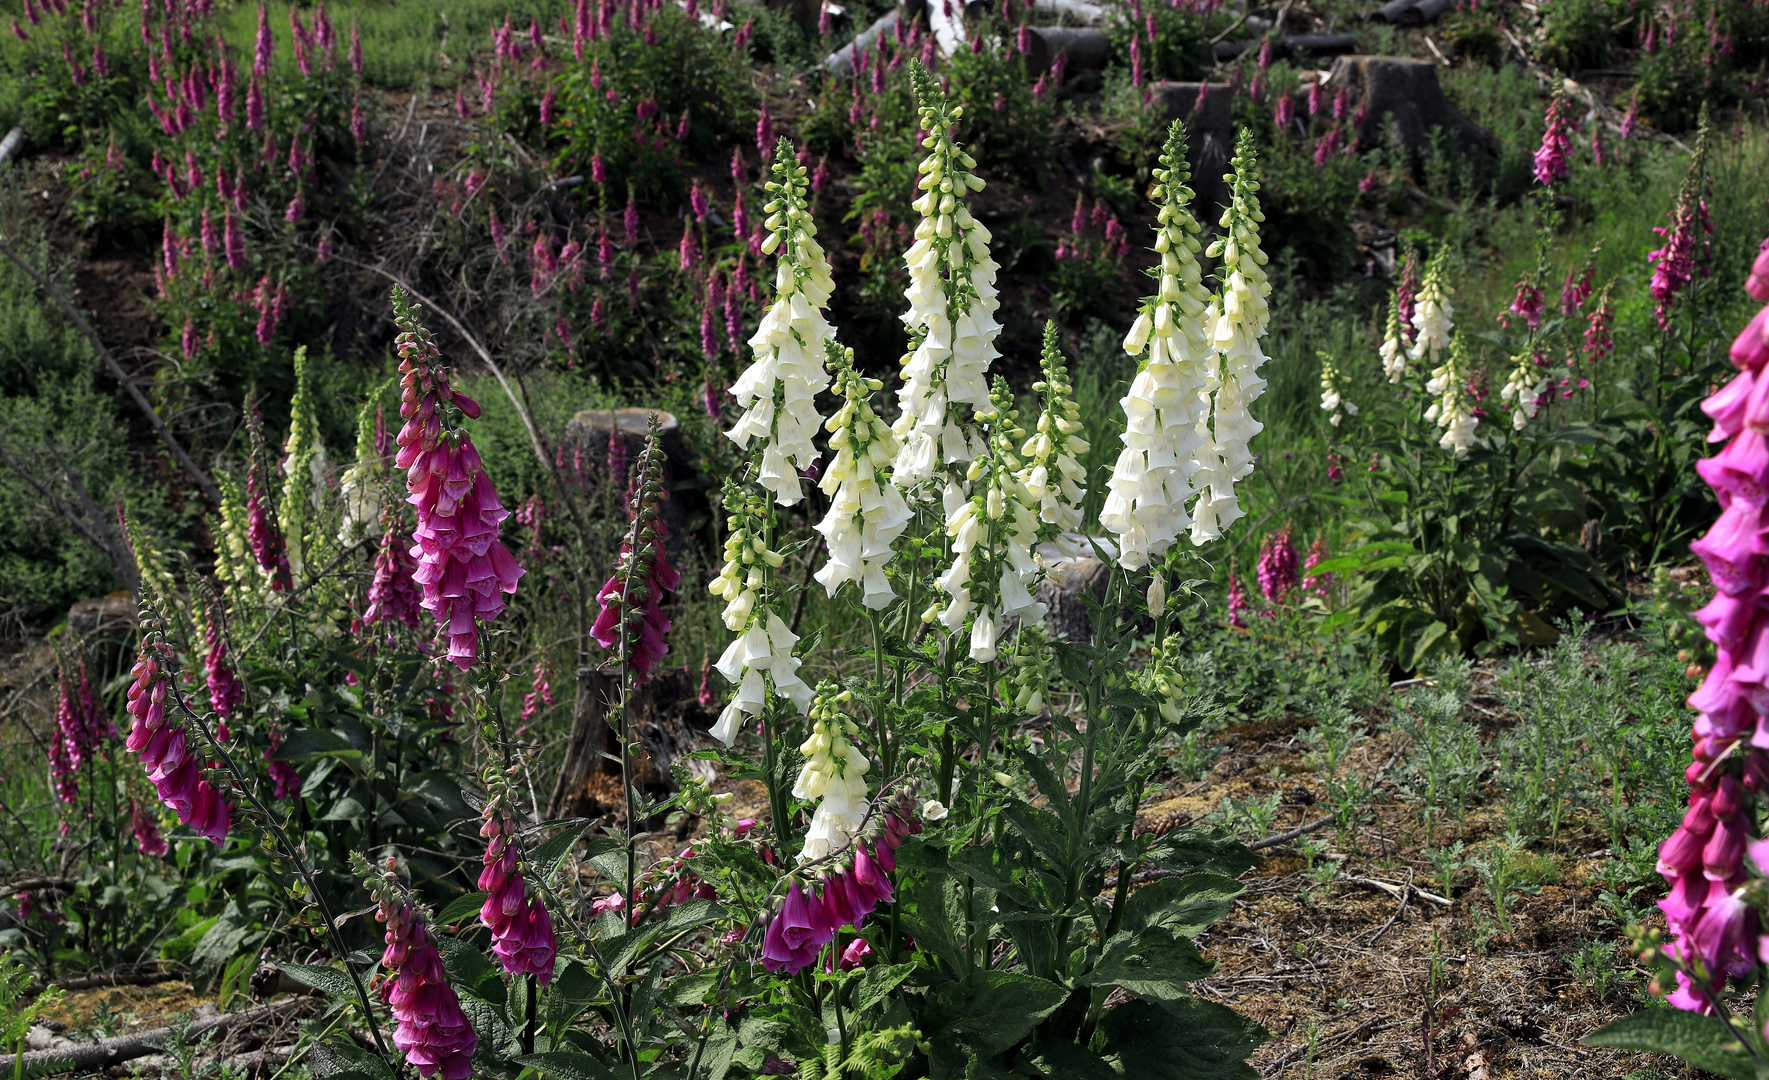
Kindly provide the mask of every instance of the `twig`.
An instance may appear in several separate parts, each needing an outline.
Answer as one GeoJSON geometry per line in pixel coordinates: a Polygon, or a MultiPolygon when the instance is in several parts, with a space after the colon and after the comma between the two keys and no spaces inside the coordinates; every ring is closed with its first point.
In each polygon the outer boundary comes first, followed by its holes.
{"type": "Polygon", "coordinates": [[[1335,815],[1327,815],[1299,827],[1255,841],[1247,845],[1250,850],[1261,850],[1317,831],[1335,820],[1335,815]]]}
{"type": "Polygon", "coordinates": [[[1410,892],[1421,899],[1442,907],[1453,907],[1453,901],[1410,885],[1398,885],[1376,879],[1349,875],[1342,875],[1335,879],[1350,883],[1383,891],[1397,899],[1402,899],[1410,892]]]}
{"type": "Polygon", "coordinates": [[[1390,929],[1404,912],[1414,892],[1413,887],[1409,884],[1403,888],[1401,902],[1382,927],[1371,936],[1369,943],[1373,944],[1390,929]]]}
{"type": "Polygon", "coordinates": [[[0,252],[27,274],[50,296],[94,347],[112,375],[126,391],[174,456],[212,504],[218,506],[221,502],[220,492],[214,483],[195,463],[139,388],[123,369],[97,333],[76,308],[49,279],[20,257],[4,239],[0,237],[0,252]]]}

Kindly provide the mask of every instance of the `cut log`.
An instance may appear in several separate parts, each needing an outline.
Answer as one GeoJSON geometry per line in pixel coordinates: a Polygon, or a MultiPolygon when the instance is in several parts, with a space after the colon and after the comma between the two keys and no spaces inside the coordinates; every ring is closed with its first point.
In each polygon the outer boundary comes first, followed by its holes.
{"type": "Polygon", "coordinates": [[[1098,25],[1107,21],[1109,12],[1104,6],[1084,0],[1028,0],[1026,7],[1031,11],[1056,14],[1083,25],[1098,25]]]}
{"type": "Polygon", "coordinates": [[[1037,599],[1047,606],[1044,622],[1046,632],[1054,639],[1087,642],[1093,638],[1093,628],[1084,595],[1089,593],[1098,601],[1103,601],[1111,570],[1109,565],[1091,556],[1046,559],[1047,576],[1038,589],[1037,599]]]}
{"type": "Polygon", "coordinates": [[[1489,168],[1498,160],[1498,140],[1470,120],[1444,95],[1438,80],[1437,67],[1430,62],[1403,58],[1359,55],[1338,58],[1326,78],[1330,86],[1350,85],[1353,100],[1364,116],[1360,134],[1367,141],[1386,130],[1391,139],[1415,155],[1430,149],[1432,129],[1443,127],[1457,151],[1472,156],[1481,167],[1489,168]]]}
{"type": "MultiPolygon", "coordinates": [[[[1273,58],[1284,59],[1301,56],[1325,57],[1350,54],[1357,50],[1356,36],[1349,34],[1327,34],[1323,35],[1284,35],[1273,42],[1273,58]]],[[[1265,39],[1253,38],[1236,41],[1218,42],[1212,46],[1213,57],[1220,63],[1230,61],[1250,50],[1258,49],[1265,39]]]]}
{"type": "MultiPolygon", "coordinates": [[[[154,1054],[159,1049],[148,1044],[162,1041],[173,1035],[173,1027],[164,1027],[129,1035],[120,1036],[91,1043],[22,1054],[23,1076],[40,1077],[74,1072],[88,1073],[154,1054]]],[[[319,1006],[310,998],[297,998],[197,1020],[186,1027],[187,1038],[194,1042],[200,1036],[285,1022],[319,1006]]]]}
{"type": "Polygon", "coordinates": [[[1399,14],[1399,25],[1405,27],[1419,27],[1432,24],[1452,7],[1452,0],[1421,0],[1399,14]]]}
{"type": "Polygon", "coordinates": [[[1050,70],[1058,55],[1067,55],[1066,71],[1102,70],[1110,59],[1110,38],[1101,30],[1083,27],[1030,27],[1028,33],[1030,48],[1025,58],[1029,72],[1035,75],[1050,70]]]}
{"type": "Polygon", "coordinates": [[[894,8],[858,34],[847,44],[829,55],[822,65],[831,74],[850,75],[855,71],[855,56],[871,48],[880,37],[894,32],[901,13],[894,8]]]}
{"type": "Polygon", "coordinates": [[[1397,24],[1404,13],[1416,5],[1420,0],[1391,0],[1368,16],[1373,21],[1391,25],[1397,24]]]}

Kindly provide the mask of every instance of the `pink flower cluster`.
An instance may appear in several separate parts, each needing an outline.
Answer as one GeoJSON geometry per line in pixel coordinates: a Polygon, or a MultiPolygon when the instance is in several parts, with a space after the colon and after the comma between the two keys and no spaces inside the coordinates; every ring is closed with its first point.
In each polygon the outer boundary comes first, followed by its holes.
{"type": "Polygon", "coordinates": [[[1568,155],[1572,145],[1570,126],[1563,115],[1565,102],[1558,92],[1548,105],[1545,118],[1546,124],[1542,142],[1534,155],[1534,175],[1540,184],[1548,188],[1570,175],[1570,164],[1568,155]]]}
{"type": "Polygon", "coordinates": [[[264,503],[263,484],[259,464],[255,455],[247,474],[247,528],[249,545],[261,569],[269,574],[272,591],[281,591],[290,587],[290,569],[282,537],[277,534],[271,523],[264,503]]]}
{"type": "MultiPolygon", "coordinates": [[[[627,649],[622,659],[635,675],[636,682],[644,682],[670,649],[664,638],[672,623],[661,611],[662,592],[678,590],[681,574],[670,565],[663,542],[668,528],[657,511],[655,501],[644,502],[644,490],[634,495],[636,517],[641,518],[639,551],[633,551],[631,532],[623,542],[614,572],[596,597],[602,606],[590,633],[605,649],[627,649]],[[626,628],[623,642],[623,618],[626,628]]],[[[657,487],[657,498],[668,498],[668,492],[657,487]]]]}
{"type": "Polygon", "coordinates": [[[128,712],[135,718],[126,742],[127,749],[139,757],[162,802],[177,812],[179,821],[219,846],[230,828],[232,808],[225,798],[204,778],[196,755],[191,752],[184,727],[166,716],[165,699],[171,683],[160,663],[166,647],[146,642],[131,672],[135,679],[128,692],[128,712]]]}
{"type": "Polygon", "coordinates": [[[837,929],[849,925],[857,932],[878,904],[894,901],[894,890],[888,875],[896,869],[895,851],[906,837],[921,832],[921,824],[910,816],[906,804],[887,814],[884,828],[870,850],[865,843],[855,842],[851,862],[820,878],[807,894],[796,880],[790,881],[783,903],[770,920],[763,939],[762,962],[770,971],[796,974],[814,963],[823,947],[833,942],[837,929]]]}
{"type": "Polygon", "coordinates": [[[1307,582],[1307,589],[1314,595],[1324,599],[1331,596],[1335,576],[1330,572],[1310,575],[1314,568],[1331,557],[1324,536],[1317,536],[1307,554],[1304,565],[1304,576],[1307,582]]]}
{"type": "Polygon", "coordinates": [[[383,966],[395,974],[382,984],[381,992],[397,1023],[393,1040],[406,1059],[425,1079],[440,1073],[444,1080],[465,1080],[473,1074],[471,1059],[478,1046],[478,1038],[462,1012],[457,994],[448,981],[439,951],[430,937],[429,930],[408,900],[389,882],[381,896],[377,919],[387,924],[383,966]]]}
{"type": "Polygon", "coordinates": [[[499,524],[508,516],[459,417],[478,419],[480,405],[451,388],[436,345],[400,293],[395,297],[402,332],[396,337],[403,388],[401,415],[407,421],[397,437],[397,466],[408,471],[409,502],[416,508],[417,522],[411,554],[419,563],[412,577],[422,589],[421,608],[430,611],[449,640],[447,656],[465,672],[477,659],[479,623],[496,618],[507,606],[503,594],[513,594],[524,571],[498,537],[499,524]]]}
{"type": "Polygon", "coordinates": [[[79,792],[75,776],[98,748],[102,740],[115,734],[115,729],[97,705],[83,658],[80,662],[77,683],[65,666],[58,669],[58,693],[55,713],[56,731],[49,748],[49,768],[57,798],[64,803],[72,803],[79,792]]]}
{"type": "Polygon", "coordinates": [[[1748,797],[1769,787],[1769,755],[1756,745],[1769,738],[1769,726],[1759,708],[1769,703],[1769,620],[1762,605],[1769,592],[1769,555],[1761,554],[1769,492],[1769,376],[1769,340],[1764,339],[1765,314],[1761,311],[1735,342],[1730,355],[1741,373],[1702,405],[1715,424],[1709,441],[1727,441],[1721,452],[1698,463],[1698,472],[1714,488],[1723,511],[1713,528],[1690,548],[1707,566],[1717,594],[1696,616],[1716,648],[1716,660],[1688,704],[1699,713],[1693,729],[1693,760],[1685,773],[1692,790],[1681,826],[1660,846],[1658,869],[1673,888],[1659,905],[1676,940],[1666,952],[1679,961],[1678,989],[1668,999],[1679,1008],[1707,1013],[1728,979],[1748,975],[1758,964],[1759,918],[1741,896],[1746,879],[1744,860],[1756,820],[1748,797]]]}
{"type": "Polygon", "coordinates": [[[130,804],[131,826],[140,854],[163,858],[168,853],[169,847],[160,830],[157,822],[131,798],[130,804]]]}
{"type": "Polygon", "coordinates": [[[245,688],[228,663],[226,643],[222,635],[221,621],[216,611],[212,610],[208,614],[205,639],[206,650],[205,661],[206,683],[212,708],[220,719],[218,738],[224,742],[228,740],[226,721],[244,700],[245,688]]]}
{"type": "Polygon", "coordinates": [[[390,524],[375,559],[367,597],[368,605],[363,614],[363,621],[368,624],[379,622],[402,622],[414,630],[419,626],[420,596],[413,578],[417,565],[406,545],[400,540],[395,526],[390,524]]]}
{"type": "Polygon", "coordinates": [[[1538,329],[1546,309],[1545,297],[1542,291],[1534,286],[1528,278],[1518,280],[1515,297],[1508,308],[1498,316],[1498,321],[1508,329],[1512,317],[1522,318],[1531,332],[1538,329]]]}
{"type": "Polygon", "coordinates": [[[301,780],[298,773],[292,764],[275,756],[279,750],[283,741],[283,734],[279,728],[272,727],[269,731],[267,747],[262,757],[267,763],[273,786],[273,798],[280,801],[293,799],[299,794],[301,787],[301,780]]]}
{"type": "Polygon", "coordinates": [[[1285,603],[1296,589],[1299,582],[1298,568],[1299,560],[1291,526],[1287,525],[1266,537],[1260,552],[1257,565],[1257,576],[1261,591],[1268,602],[1277,605],[1285,603]]]}
{"type": "Polygon", "coordinates": [[[480,922],[492,931],[493,949],[508,974],[533,974],[541,986],[550,984],[553,977],[557,946],[550,915],[540,897],[528,895],[518,856],[518,844],[514,841],[515,823],[503,799],[495,799],[486,806],[481,834],[488,842],[477,886],[489,895],[480,912],[480,922]]]}
{"type": "Polygon", "coordinates": [[[1237,573],[1231,567],[1227,605],[1229,626],[1236,628],[1246,628],[1245,614],[1250,608],[1246,592],[1237,573]]]}
{"type": "Polygon", "coordinates": [[[1665,241],[1663,246],[1647,254],[1653,269],[1649,282],[1649,292],[1657,304],[1655,313],[1661,330],[1669,327],[1671,306],[1676,296],[1691,284],[1698,273],[1707,274],[1713,228],[1705,199],[1685,192],[1667,216],[1673,220],[1670,226],[1654,227],[1653,231],[1665,241]]]}
{"type": "Polygon", "coordinates": [[[531,721],[538,713],[542,706],[551,707],[555,705],[550,682],[549,663],[544,659],[534,664],[532,688],[525,697],[520,719],[524,723],[531,721]]]}

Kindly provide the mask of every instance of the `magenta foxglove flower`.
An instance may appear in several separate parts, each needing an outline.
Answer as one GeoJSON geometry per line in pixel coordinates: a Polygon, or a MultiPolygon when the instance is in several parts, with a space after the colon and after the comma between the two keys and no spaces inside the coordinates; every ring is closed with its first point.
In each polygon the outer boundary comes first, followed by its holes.
{"type": "Polygon", "coordinates": [[[771,160],[775,152],[776,144],[772,117],[765,103],[760,111],[756,126],[756,143],[760,157],[765,161],[771,160]]]}
{"type": "Polygon", "coordinates": [[[796,880],[789,883],[787,892],[781,906],[771,918],[763,940],[762,962],[770,971],[792,975],[804,970],[814,963],[821,948],[833,939],[833,929],[827,925],[820,908],[813,910],[796,880]]]}
{"type": "Polygon", "coordinates": [[[249,545],[260,568],[268,574],[273,591],[282,591],[289,587],[290,569],[282,538],[275,531],[263,502],[263,485],[258,462],[254,459],[247,472],[247,531],[249,545]]]}
{"type": "Polygon", "coordinates": [[[210,610],[207,619],[205,642],[206,650],[205,661],[206,683],[212,708],[222,721],[220,739],[227,742],[225,720],[232,716],[244,698],[245,687],[229,666],[226,644],[222,636],[220,620],[214,610],[210,610]]]}
{"type": "Polygon", "coordinates": [[[401,622],[415,630],[419,624],[420,594],[413,576],[417,569],[417,563],[407,546],[400,540],[396,527],[390,524],[374,562],[373,572],[367,598],[369,604],[362,615],[365,625],[380,622],[401,622]]]}
{"type": "Polygon", "coordinates": [[[261,3],[259,7],[255,48],[254,73],[260,79],[267,78],[273,57],[274,41],[270,27],[268,9],[261,3]]]}
{"type": "Polygon", "coordinates": [[[555,704],[550,684],[550,673],[547,663],[543,660],[534,665],[531,689],[525,697],[520,719],[524,723],[531,721],[538,713],[542,706],[551,707],[555,704]]]}
{"type": "Polygon", "coordinates": [[[462,1012],[457,994],[448,982],[441,956],[410,901],[389,884],[381,897],[378,919],[387,925],[382,963],[393,975],[380,985],[383,996],[397,1024],[392,1040],[408,1061],[425,1080],[439,1074],[445,1080],[467,1080],[473,1074],[471,1060],[479,1039],[462,1012]]]}
{"type": "Polygon", "coordinates": [[[135,718],[125,744],[130,752],[137,755],[162,802],[176,812],[180,822],[220,846],[231,825],[231,805],[202,777],[199,762],[189,747],[184,727],[165,715],[165,698],[171,682],[159,663],[164,646],[151,642],[145,644],[131,673],[136,679],[128,692],[128,711],[135,718]]]}
{"type": "Polygon", "coordinates": [[[417,510],[411,555],[419,563],[412,577],[422,589],[421,606],[432,614],[449,640],[447,654],[460,670],[468,670],[477,658],[479,624],[496,618],[505,608],[504,594],[513,594],[524,571],[498,537],[499,525],[508,516],[461,421],[478,418],[481,406],[452,388],[439,351],[401,292],[394,293],[401,333],[396,339],[403,374],[401,414],[407,421],[397,437],[396,465],[407,471],[408,500],[417,510]]]}
{"type": "Polygon", "coordinates": [[[1745,289],[1748,295],[1759,301],[1769,301],[1769,240],[1764,240],[1745,283],[1745,289]]]}
{"type": "Polygon", "coordinates": [[[1534,176],[1545,188],[1569,177],[1570,172],[1569,152],[1571,148],[1569,126],[1563,115],[1565,102],[1558,93],[1550,100],[1545,117],[1545,129],[1541,145],[1534,153],[1534,176]]]}
{"type": "Polygon", "coordinates": [[[1317,536],[1307,554],[1304,565],[1308,591],[1319,598],[1327,598],[1331,595],[1334,575],[1330,572],[1309,576],[1305,571],[1312,571],[1316,566],[1330,558],[1329,552],[1324,536],[1317,536]]]}
{"type": "Polygon", "coordinates": [[[480,911],[480,921],[492,932],[493,948],[507,974],[533,974],[541,985],[548,985],[553,977],[557,947],[550,916],[540,897],[528,895],[518,857],[517,845],[512,840],[516,825],[501,799],[494,799],[486,808],[480,835],[488,841],[478,885],[488,896],[480,911]]]}
{"type": "Polygon", "coordinates": [[[1758,863],[1769,860],[1769,846],[1755,835],[1756,816],[1749,803],[1769,784],[1769,757],[1758,745],[1769,741],[1769,728],[1755,706],[1769,694],[1769,625],[1760,606],[1769,578],[1769,557],[1757,552],[1769,475],[1769,446],[1761,432],[1769,423],[1761,390],[1769,349],[1761,346],[1762,312],[1740,336],[1758,341],[1734,344],[1733,358],[1742,372],[1702,404],[1716,426],[1709,439],[1728,443],[1720,453],[1698,463],[1698,472],[1716,491],[1723,511],[1711,530],[1690,548],[1707,566],[1717,594],[1696,616],[1716,648],[1716,660],[1688,703],[1699,714],[1694,726],[1693,761],[1684,774],[1692,787],[1682,823],[1659,847],[1658,869],[1672,889],[1659,904],[1676,943],[1667,951],[1685,969],[1669,1002],[1686,1010],[1712,1012],[1712,998],[1730,979],[1748,976],[1758,965],[1759,918],[1741,897],[1746,849],[1758,863]],[[1689,977],[1690,970],[1707,978],[1706,987],[1689,977]]]}
{"type": "Polygon", "coordinates": [[[131,827],[137,843],[139,854],[161,858],[168,853],[169,847],[160,830],[157,822],[132,799],[130,803],[131,827]]]}
{"type": "Polygon", "coordinates": [[[1298,586],[1298,553],[1294,543],[1290,526],[1285,527],[1267,536],[1261,549],[1257,566],[1257,576],[1261,591],[1269,603],[1278,604],[1285,603],[1298,586]]]}
{"type": "Polygon", "coordinates": [[[359,28],[357,22],[353,18],[350,30],[350,41],[348,51],[348,58],[354,74],[359,78],[363,75],[363,55],[359,28]]]}
{"type": "MultiPolygon", "coordinates": [[[[596,597],[602,607],[590,633],[605,649],[618,650],[624,645],[627,654],[623,658],[638,683],[648,680],[657,663],[670,651],[664,639],[672,624],[661,610],[662,593],[680,588],[680,573],[669,564],[663,541],[668,529],[654,505],[635,505],[635,513],[650,511],[650,520],[642,531],[654,534],[651,540],[641,542],[639,552],[632,551],[631,534],[623,541],[614,573],[596,597]],[[626,627],[623,642],[623,619],[626,627]]],[[[659,491],[660,496],[667,498],[667,492],[659,491]]]]}
{"type": "Polygon", "coordinates": [[[1246,593],[1238,576],[1231,568],[1230,582],[1227,605],[1229,625],[1236,628],[1245,628],[1245,614],[1250,608],[1246,593]]]}
{"type": "Polygon", "coordinates": [[[280,801],[293,799],[299,794],[302,785],[299,775],[292,763],[275,757],[283,741],[283,735],[280,729],[274,727],[269,730],[267,747],[262,756],[268,763],[268,769],[273,785],[273,798],[280,801]]]}
{"type": "Polygon", "coordinates": [[[1508,308],[1498,316],[1498,321],[1508,329],[1511,317],[1523,318],[1531,332],[1538,328],[1545,310],[1545,299],[1543,293],[1526,278],[1517,283],[1515,296],[1508,308]]]}

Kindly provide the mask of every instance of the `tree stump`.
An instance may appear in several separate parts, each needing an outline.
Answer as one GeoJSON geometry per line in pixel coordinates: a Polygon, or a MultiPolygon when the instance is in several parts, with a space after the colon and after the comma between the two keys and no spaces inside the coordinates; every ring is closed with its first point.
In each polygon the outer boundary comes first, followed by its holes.
{"type": "Polygon", "coordinates": [[[1229,200],[1229,187],[1222,178],[1228,170],[1236,141],[1231,112],[1233,95],[1228,83],[1164,82],[1151,83],[1152,96],[1168,119],[1185,119],[1187,127],[1187,156],[1191,169],[1191,185],[1197,196],[1193,213],[1207,229],[1215,226],[1222,206],[1229,200]]]}
{"type": "Polygon", "coordinates": [[[1376,133],[1386,130],[1391,139],[1416,156],[1430,150],[1432,129],[1442,127],[1457,151],[1474,158],[1477,164],[1489,172],[1498,163],[1498,140],[1470,120],[1444,94],[1439,83],[1436,66],[1429,62],[1404,58],[1357,55],[1337,59],[1326,79],[1331,86],[1349,85],[1364,117],[1360,135],[1368,142],[1376,133]]]}
{"type": "Polygon", "coordinates": [[[1044,622],[1046,632],[1054,639],[1085,642],[1091,640],[1094,630],[1083,594],[1091,593],[1096,600],[1103,601],[1111,566],[1091,556],[1050,558],[1046,555],[1047,576],[1038,589],[1037,599],[1047,606],[1044,622]]]}
{"type": "Polygon", "coordinates": [[[561,450],[567,475],[575,476],[585,485],[601,483],[615,487],[617,498],[625,495],[632,472],[637,469],[647,435],[649,416],[655,411],[660,422],[659,445],[663,453],[662,481],[673,497],[662,503],[662,518],[668,529],[665,547],[672,559],[680,558],[689,509],[677,492],[697,473],[696,460],[685,444],[677,417],[667,411],[643,408],[581,410],[567,424],[561,450]],[[624,450],[624,471],[618,476],[609,471],[615,443],[624,450]]]}
{"type": "MultiPolygon", "coordinates": [[[[623,804],[617,677],[602,669],[580,669],[572,730],[567,740],[565,758],[548,801],[548,818],[593,817],[620,810],[623,804]]],[[[631,774],[636,787],[658,796],[675,790],[670,765],[697,749],[700,733],[709,729],[715,717],[698,702],[697,674],[687,667],[659,668],[651,680],[634,688],[629,703],[633,733],[641,747],[633,758],[631,774]]],[[[704,761],[688,762],[690,770],[710,777],[711,770],[704,761]]]]}
{"type": "Polygon", "coordinates": [[[1104,31],[1083,27],[1046,27],[1029,27],[1028,32],[1030,48],[1025,58],[1029,73],[1036,75],[1050,70],[1058,54],[1067,54],[1067,71],[1100,70],[1106,66],[1110,55],[1110,40],[1104,31]]]}

